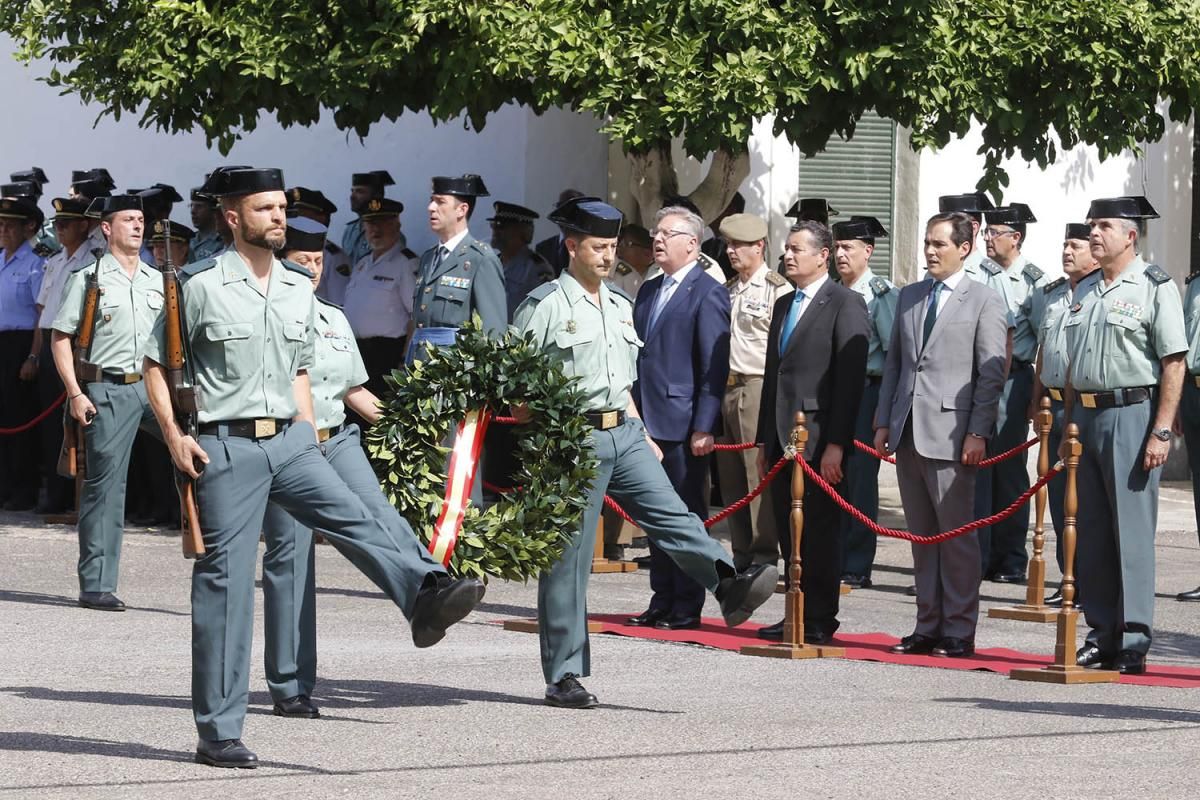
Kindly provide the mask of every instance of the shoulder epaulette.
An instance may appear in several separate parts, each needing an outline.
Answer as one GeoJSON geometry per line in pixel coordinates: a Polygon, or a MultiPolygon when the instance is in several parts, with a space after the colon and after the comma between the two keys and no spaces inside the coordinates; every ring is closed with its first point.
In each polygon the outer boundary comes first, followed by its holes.
{"type": "Polygon", "coordinates": [[[703,262],[707,265],[719,267],[719,263],[714,259],[706,253],[700,252],[698,256],[698,260],[703,262]]]}
{"type": "Polygon", "coordinates": [[[1170,280],[1169,274],[1159,266],[1155,264],[1148,264],[1144,272],[1150,280],[1157,284],[1163,284],[1170,280]]]}
{"type": "Polygon", "coordinates": [[[305,276],[310,280],[314,277],[313,273],[304,267],[284,258],[281,262],[285,268],[305,276]]]}
{"type": "Polygon", "coordinates": [[[890,287],[888,283],[876,275],[875,277],[870,278],[869,285],[873,293],[878,297],[885,295],[890,291],[890,287]]]}
{"type": "Polygon", "coordinates": [[[979,263],[980,268],[982,269],[990,275],[994,276],[1000,273],[1002,269],[998,264],[986,258],[979,263]]]}
{"type": "Polygon", "coordinates": [[[539,302],[549,296],[558,289],[559,285],[557,280],[553,280],[539,285],[530,291],[526,296],[526,301],[531,300],[539,302]]]}
{"type": "Polygon", "coordinates": [[[724,287],[728,290],[732,292],[732,290],[736,288],[739,278],[735,276],[724,283],[724,287]]]}
{"type": "Polygon", "coordinates": [[[1186,277],[1184,281],[1185,285],[1190,283],[1193,279],[1200,275],[1200,270],[1193,272],[1186,277]]]}
{"type": "Polygon", "coordinates": [[[610,292],[624,299],[632,305],[634,301],[622,288],[615,285],[610,282],[608,285],[610,292]]]}
{"type": "Polygon", "coordinates": [[[215,256],[191,263],[179,268],[179,271],[189,276],[193,276],[197,274],[208,270],[216,266],[218,260],[215,256]]]}
{"type": "Polygon", "coordinates": [[[624,262],[619,262],[617,265],[615,270],[617,274],[623,276],[631,274],[633,268],[628,264],[624,262]]]}
{"type": "Polygon", "coordinates": [[[1067,282],[1067,277],[1061,277],[1047,284],[1043,288],[1044,294],[1051,294],[1053,291],[1067,282]]]}
{"type": "Polygon", "coordinates": [[[44,241],[40,241],[31,248],[34,254],[42,258],[48,258],[59,252],[63,249],[61,245],[56,248],[44,241]]]}
{"type": "Polygon", "coordinates": [[[410,259],[416,259],[418,258],[417,254],[408,247],[403,247],[401,252],[404,256],[410,259]]]}
{"type": "Polygon", "coordinates": [[[768,283],[774,286],[781,286],[790,285],[788,281],[784,276],[777,272],[770,269],[766,274],[765,279],[768,283]]]}
{"type": "Polygon", "coordinates": [[[1035,283],[1044,277],[1044,272],[1035,265],[1031,263],[1027,263],[1021,272],[1035,283]]]}
{"type": "Polygon", "coordinates": [[[318,295],[314,295],[317,301],[321,304],[332,308],[340,311],[342,310],[342,306],[332,302],[325,298],[318,295]]]}

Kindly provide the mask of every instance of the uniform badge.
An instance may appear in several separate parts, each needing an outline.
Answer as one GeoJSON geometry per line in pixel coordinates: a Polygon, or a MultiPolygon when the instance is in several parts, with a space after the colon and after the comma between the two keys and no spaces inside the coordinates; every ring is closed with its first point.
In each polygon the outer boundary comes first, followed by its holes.
{"type": "Polygon", "coordinates": [[[573,334],[577,332],[577,327],[576,323],[574,319],[567,321],[566,326],[566,331],[573,334]]]}
{"type": "Polygon", "coordinates": [[[1081,310],[1082,306],[1082,302],[1077,302],[1069,308],[1071,313],[1075,313],[1081,310]]]}
{"type": "Polygon", "coordinates": [[[445,286],[461,289],[469,289],[471,285],[471,279],[452,275],[444,275],[439,280],[439,284],[445,286]]]}

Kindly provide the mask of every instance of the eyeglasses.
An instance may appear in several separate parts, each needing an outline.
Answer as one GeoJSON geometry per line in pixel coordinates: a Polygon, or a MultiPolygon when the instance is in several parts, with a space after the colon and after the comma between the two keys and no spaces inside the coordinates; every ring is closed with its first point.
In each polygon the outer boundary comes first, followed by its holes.
{"type": "Polygon", "coordinates": [[[1013,230],[999,230],[988,228],[984,230],[982,235],[985,240],[991,240],[1017,233],[1013,230]]]}
{"type": "Polygon", "coordinates": [[[669,239],[679,235],[684,235],[688,236],[692,235],[690,231],[670,230],[665,230],[656,228],[656,229],[650,231],[651,237],[652,239],[657,238],[669,239]]]}

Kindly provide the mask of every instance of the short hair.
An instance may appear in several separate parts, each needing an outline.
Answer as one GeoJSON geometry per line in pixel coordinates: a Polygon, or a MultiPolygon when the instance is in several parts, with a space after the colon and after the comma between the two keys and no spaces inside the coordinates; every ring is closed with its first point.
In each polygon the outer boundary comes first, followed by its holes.
{"type": "Polygon", "coordinates": [[[927,230],[935,225],[942,223],[949,223],[951,227],[951,241],[956,247],[960,247],[964,244],[970,244],[974,247],[974,230],[972,226],[973,221],[970,215],[962,212],[941,212],[930,217],[926,225],[927,230]]]}
{"type": "Polygon", "coordinates": [[[682,218],[685,226],[689,229],[689,233],[695,237],[698,243],[703,235],[704,223],[699,215],[682,206],[670,205],[659,210],[654,217],[656,226],[665,218],[669,216],[676,216],[682,218]]]}
{"type": "Polygon", "coordinates": [[[1027,224],[1022,222],[1023,223],[1007,223],[1007,226],[1011,228],[1015,232],[1020,234],[1020,239],[1018,244],[1018,248],[1024,244],[1027,233],[1027,224]]]}
{"type": "Polygon", "coordinates": [[[1133,246],[1136,253],[1139,251],[1140,241],[1145,235],[1145,221],[1122,218],[1118,218],[1124,232],[1133,231],[1136,235],[1133,246]]]}
{"type": "Polygon", "coordinates": [[[819,249],[825,249],[832,252],[833,248],[833,238],[831,228],[815,220],[801,220],[791,226],[789,233],[807,232],[819,249]]]}

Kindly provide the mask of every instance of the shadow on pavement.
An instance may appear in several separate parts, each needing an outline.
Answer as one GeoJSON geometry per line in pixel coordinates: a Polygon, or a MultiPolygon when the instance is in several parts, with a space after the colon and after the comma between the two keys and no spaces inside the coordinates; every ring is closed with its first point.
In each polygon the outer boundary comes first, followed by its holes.
{"type": "MultiPolygon", "coordinates": [[[[78,597],[54,595],[42,593],[26,592],[10,590],[0,590],[0,602],[5,602],[79,608],[78,597]]],[[[176,611],[165,609],[129,605],[126,610],[164,614],[172,616],[189,617],[191,612],[176,611]]],[[[79,609],[88,613],[106,614],[110,612],[79,609]]]]}
{"type": "Polygon", "coordinates": [[[1036,701],[1010,701],[987,698],[937,698],[935,702],[970,706],[981,710],[1014,712],[1093,719],[1152,721],[1182,723],[1194,725],[1200,724],[1200,710],[1161,708],[1115,704],[1078,702],[1068,703],[1059,703],[1036,701]]]}

